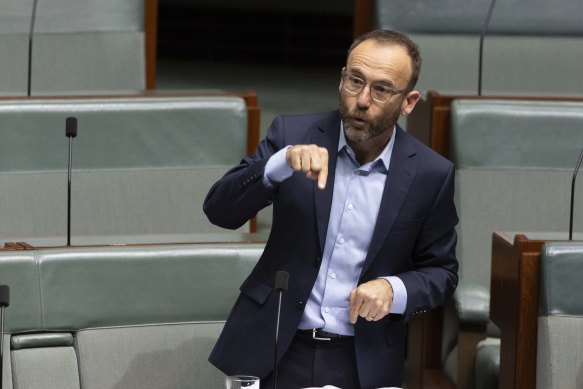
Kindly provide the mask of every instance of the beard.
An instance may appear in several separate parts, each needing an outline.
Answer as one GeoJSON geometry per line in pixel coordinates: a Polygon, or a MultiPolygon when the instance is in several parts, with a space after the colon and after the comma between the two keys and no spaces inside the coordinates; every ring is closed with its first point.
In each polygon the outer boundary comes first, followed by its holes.
{"type": "Polygon", "coordinates": [[[345,101],[340,97],[340,114],[343,122],[345,137],[349,140],[355,142],[363,142],[376,137],[388,130],[392,130],[400,115],[400,110],[402,99],[393,108],[383,111],[381,116],[377,117],[370,117],[370,111],[367,109],[359,109],[356,107],[354,111],[350,110],[345,101]]]}

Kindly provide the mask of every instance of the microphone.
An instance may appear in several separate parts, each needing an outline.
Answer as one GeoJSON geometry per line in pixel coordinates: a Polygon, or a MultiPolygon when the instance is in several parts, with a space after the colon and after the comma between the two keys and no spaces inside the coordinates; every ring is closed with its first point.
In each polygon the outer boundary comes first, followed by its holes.
{"type": "Polygon", "coordinates": [[[580,166],[583,160],[583,149],[582,149],[573,174],[571,189],[570,214],[569,234],[569,238],[570,242],[572,240],[573,226],[574,203],[574,196],[576,176],[577,176],[580,166]]]}
{"type": "Polygon", "coordinates": [[[0,285],[0,389],[2,389],[3,383],[3,369],[4,347],[4,320],[5,308],[9,306],[9,287],[6,285],[0,285]]]}
{"type": "Polygon", "coordinates": [[[479,48],[479,57],[478,80],[478,96],[482,96],[482,79],[483,47],[483,42],[489,26],[491,17],[495,6],[496,0],[492,0],[488,13],[486,17],[480,37],[479,48]]]}
{"type": "Polygon", "coordinates": [[[275,333],[275,351],[274,356],[273,385],[274,389],[277,389],[277,357],[278,341],[280,321],[282,298],[283,292],[287,291],[289,278],[289,273],[285,271],[279,271],[276,273],[275,284],[275,290],[279,292],[279,298],[277,316],[276,326],[275,333]]]}
{"type": "Polygon", "coordinates": [[[33,0],[33,6],[31,18],[31,23],[29,33],[28,61],[28,66],[27,89],[27,96],[30,97],[31,95],[31,90],[32,68],[32,56],[33,38],[36,15],[37,5],[38,0],[33,0]]]}
{"type": "Polygon", "coordinates": [[[66,120],[66,135],[69,139],[68,166],[68,193],[67,202],[68,200],[67,209],[67,246],[71,245],[70,241],[71,237],[71,190],[72,168],[72,139],[77,136],[77,119],[74,117],[68,117],[66,120]]]}

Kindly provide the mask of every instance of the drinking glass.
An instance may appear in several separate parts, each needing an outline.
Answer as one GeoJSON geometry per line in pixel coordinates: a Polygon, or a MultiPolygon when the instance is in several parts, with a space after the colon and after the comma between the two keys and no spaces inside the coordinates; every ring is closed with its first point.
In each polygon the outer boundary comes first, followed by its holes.
{"type": "Polygon", "coordinates": [[[243,389],[241,388],[250,389],[259,389],[260,387],[259,383],[260,379],[254,376],[240,375],[235,375],[233,376],[226,376],[225,381],[226,389],[243,389]]]}

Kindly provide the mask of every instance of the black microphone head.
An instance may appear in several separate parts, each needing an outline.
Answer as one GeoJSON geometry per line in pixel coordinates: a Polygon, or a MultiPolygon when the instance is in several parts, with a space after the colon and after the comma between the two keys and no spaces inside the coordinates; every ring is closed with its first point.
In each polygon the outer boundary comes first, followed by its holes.
{"type": "Polygon", "coordinates": [[[76,137],[77,135],[77,118],[73,117],[68,117],[66,120],[66,136],[70,138],[71,137],[76,137]]]}
{"type": "Polygon", "coordinates": [[[289,278],[289,273],[285,271],[279,271],[276,273],[275,284],[275,288],[276,290],[287,291],[289,278]]]}
{"type": "Polygon", "coordinates": [[[5,307],[9,306],[9,299],[10,301],[9,294],[9,287],[6,285],[0,285],[0,306],[4,306],[5,307]]]}

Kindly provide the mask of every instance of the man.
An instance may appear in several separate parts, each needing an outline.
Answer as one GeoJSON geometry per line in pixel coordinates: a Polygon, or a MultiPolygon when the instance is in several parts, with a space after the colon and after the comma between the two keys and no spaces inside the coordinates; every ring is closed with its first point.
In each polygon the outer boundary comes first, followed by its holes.
{"type": "Polygon", "coordinates": [[[386,30],[376,30],[357,39],[349,49],[347,62],[340,79],[340,110],[328,113],[277,117],[253,156],[245,158],[212,187],[205,201],[204,209],[211,222],[226,228],[238,228],[268,204],[273,204],[272,230],[264,252],[255,268],[240,288],[241,292],[209,360],[226,374],[248,374],[260,376],[263,388],[272,388],[274,337],[278,295],[273,288],[276,271],[289,272],[289,286],[283,301],[278,349],[278,386],[283,389],[332,385],[346,389],[402,386],[407,322],[412,316],[443,304],[457,286],[457,261],[455,255],[457,215],[453,201],[454,170],[452,165],[403,131],[396,123],[399,115],[410,115],[421,94],[413,89],[419,75],[421,60],[416,45],[403,34],[386,30]]]}

